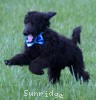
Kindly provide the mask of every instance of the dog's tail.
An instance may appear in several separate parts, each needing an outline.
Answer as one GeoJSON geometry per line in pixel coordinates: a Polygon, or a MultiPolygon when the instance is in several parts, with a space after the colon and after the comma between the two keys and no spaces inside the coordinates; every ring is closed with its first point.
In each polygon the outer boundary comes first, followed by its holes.
{"type": "Polygon", "coordinates": [[[80,36],[81,30],[81,26],[76,27],[74,30],[73,28],[72,40],[74,43],[75,44],[79,43],[80,45],[80,36]]]}

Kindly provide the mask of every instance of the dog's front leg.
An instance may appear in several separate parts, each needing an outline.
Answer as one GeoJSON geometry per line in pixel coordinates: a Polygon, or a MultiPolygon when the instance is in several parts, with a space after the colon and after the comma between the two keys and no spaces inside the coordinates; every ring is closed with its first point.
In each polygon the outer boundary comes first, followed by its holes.
{"type": "Polygon", "coordinates": [[[33,73],[37,75],[43,75],[44,73],[43,68],[48,66],[48,60],[47,60],[43,58],[43,59],[39,57],[34,60],[32,61],[31,62],[29,66],[29,70],[33,73]]]}
{"type": "Polygon", "coordinates": [[[9,60],[4,60],[4,61],[6,65],[11,65],[9,66],[14,65],[22,65],[20,66],[25,65],[29,65],[29,64],[31,60],[31,58],[27,55],[29,54],[18,54],[16,55],[9,60]]]}

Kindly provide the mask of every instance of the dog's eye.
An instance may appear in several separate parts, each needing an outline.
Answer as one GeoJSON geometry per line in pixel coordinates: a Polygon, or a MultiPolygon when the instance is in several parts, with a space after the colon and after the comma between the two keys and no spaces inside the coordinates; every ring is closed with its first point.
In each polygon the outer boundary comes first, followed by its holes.
{"type": "Polygon", "coordinates": [[[30,22],[30,20],[29,19],[25,19],[24,22],[26,24],[30,22]]]}
{"type": "Polygon", "coordinates": [[[31,23],[34,27],[35,23],[31,21],[31,23]]]}

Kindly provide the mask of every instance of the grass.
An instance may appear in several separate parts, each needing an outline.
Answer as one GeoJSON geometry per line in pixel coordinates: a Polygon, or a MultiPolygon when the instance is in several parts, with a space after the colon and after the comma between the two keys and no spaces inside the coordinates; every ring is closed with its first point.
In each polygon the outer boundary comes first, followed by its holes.
{"type": "Polygon", "coordinates": [[[0,0],[0,100],[26,100],[30,99],[31,100],[61,100],[59,99],[66,100],[95,100],[96,98],[96,67],[95,69],[96,63],[96,44],[95,46],[96,40],[96,0],[57,0],[59,1],[53,0],[0,0]],[[82,43],[80,46],[83,52],[86,68],[90,74],[91,78],[90,82],[87,84],[88,83],[81,84],[78,82],[76,82],[69,72],[70,71],[66,68],[62,73],[61,80],[61,84],[58,83],[54,86],[49,83],[47,79],[47,69],[45,69],[45,75],[39,76],[34,75],[29,72],[28,70],[28,66],[22,67],[17,66],[13,66],[10,68],[5,65],[4,64],[4,59],[8,59],[22,50],[23,42],[24,42],[24,38],[22,34],[24,25],[23,24],[24,15],[25,15],[28,10],[47,11],[56,11],[57,15],[51,20],[51,27],[55,30],[62,34],[63,34],[68,37],[70,37],[73,29],[74,28],[79,25],[83,26],[82,27],[82,32],[81,37],[82,43]],[[43,92],[43,96],[35,96],[37,95],[36,93],[34,97],[33,95],[32,97],[32,92],[43,92]],[[26,97],[23,91],[28,90],[27,93],[29,92],[29,95],[28,93],[26,97]],[[63,94],[63,99],[61,98],[62,96],[63,94]],[[52,91],[54,92],[52,95],[52,91]],[[51,91],[51,95],[49,95],[50,93],[51,91]]]}

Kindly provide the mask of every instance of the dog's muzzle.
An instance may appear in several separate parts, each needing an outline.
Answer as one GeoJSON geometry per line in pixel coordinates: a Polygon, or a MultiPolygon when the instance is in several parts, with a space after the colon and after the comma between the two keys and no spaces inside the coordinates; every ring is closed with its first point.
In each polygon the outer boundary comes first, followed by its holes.
{"type": "Polygon", "coordinates": [[[27,36],[31,34],[33,35],[32,29],[33,30],[31,23],[29,23],[25,24],[25,25],[23,33],[26,37],[27,36]]]}

